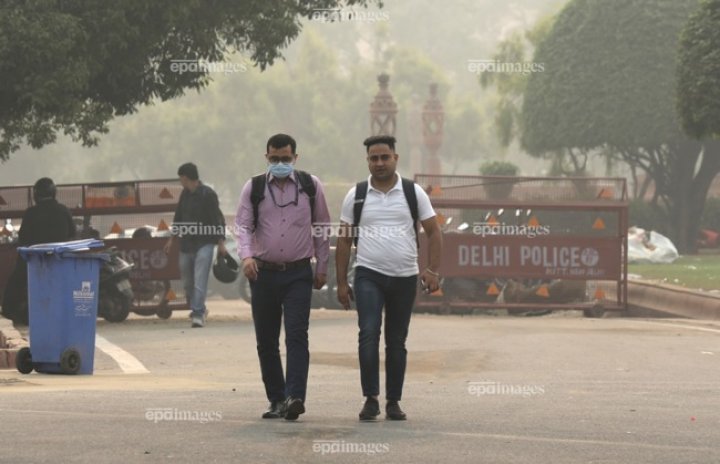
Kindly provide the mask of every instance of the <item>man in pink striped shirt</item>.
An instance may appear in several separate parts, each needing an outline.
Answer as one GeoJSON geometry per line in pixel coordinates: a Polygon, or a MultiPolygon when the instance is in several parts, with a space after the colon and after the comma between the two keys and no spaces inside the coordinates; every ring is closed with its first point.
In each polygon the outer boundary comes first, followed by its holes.
{"type": "Polygon", "coordinates": [[[293,168],[298,157],[295,140],[287,134],[276,134],[268,140],[265,154],[268,164],[268,172],[250,179],[243,187],[236,216],[235,231],[243,272],[251,284],[252,295],[251,304],[263,381],[270,406],[262,417],[267,419],[283,417],[287,420],[294,420],[305,411],[305,399],[309,364],[308,333],[312,288],[319,289],[325,285],[329,258],[329,242],[327,234],[313,234],[313,224],[329,224],[330,218],[321,182],[316,177],[293,168]],[[284,377],[279,348],[279,336],[283,316],[287,357],[286,373],[284,377]],[[314,275],[310,260],[312,256],[317,259],[314,275]]]}

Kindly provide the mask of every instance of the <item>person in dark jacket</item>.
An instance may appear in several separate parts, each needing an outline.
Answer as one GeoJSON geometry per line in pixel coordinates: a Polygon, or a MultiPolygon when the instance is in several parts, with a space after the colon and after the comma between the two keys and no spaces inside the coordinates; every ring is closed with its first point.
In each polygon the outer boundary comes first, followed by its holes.
{"type": "MultiPolygon", "coordinates": [[[[25,247],[42,243],[62,242],[70,240],[75,237],[77,231],[71,214],[67,207],[59,203],[56,199],[57,189],[52,179],[45,177],[38,180],[33,187],[33,195],[34,205],[27,209],[24,214],[18,236],[18,246],[25,247]]],[[[5,288],[2,304],[2,314],[17,324],[27,325],[28,321],[28,310],[27,303],[28,299],[27,264],[19,255],[16,260],[14,271],[9,278],[5,288]]]]}
{"type": "Polygon", "coordinates": [[[200,181],[197,166],[192,163],[184,163],[178,170],[179,181],[184,188],[178,202],[171,229],[172,235],[165,247],[165,252],[169,253],[176,237],[180,239],[180,266],[186,298],[191,307],[192,327],[204,327],[206,320],[207,312],[205,304],[209,275],[212,264],[214,246],[218,246],[218,254],[224,256],[227,252],[224,244],[225,238],[225,224],[224,217],[219,207],[219,200],[214,190],[200,181]]]}

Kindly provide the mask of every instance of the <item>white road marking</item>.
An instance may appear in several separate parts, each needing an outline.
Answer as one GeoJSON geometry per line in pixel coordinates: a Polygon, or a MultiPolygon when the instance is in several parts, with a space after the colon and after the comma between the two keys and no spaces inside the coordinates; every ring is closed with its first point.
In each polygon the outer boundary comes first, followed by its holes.
{"type": "Polygon", "coordinates": [[[683,324],[669,323],[657,321],[638,321],[642,322],[671,327],[692,330],[702,331],[714,333],[720,333],[720,329],[716,329],[696,326],[687,324],[683,324]]]}
{"type": "Polygon", "coordinates": [[[96,335],[96,341],[95,346],[104,352],[113,359],[126,374],[144,374],[150,372],[140,361],[131,354],[101,336],[96,335]]]}

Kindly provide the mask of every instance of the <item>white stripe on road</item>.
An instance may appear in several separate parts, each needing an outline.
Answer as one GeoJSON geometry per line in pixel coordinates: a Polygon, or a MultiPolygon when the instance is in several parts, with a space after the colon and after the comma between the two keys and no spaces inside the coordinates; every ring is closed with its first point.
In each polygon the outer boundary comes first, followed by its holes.
{"type": "Polygon", "coordinates": [[[124,373],[129,374],[142,374],[150,372],[140,361],[128,352],[99,335],[96,335],[96,341],[95,346],[102,351],[115,360],[124,373]]]}
{"type": "Polygon", "coordinates": [[[720,329],[716,329],[696,326],[694,325],[678,323],[670,323],[658,321],[640,321],[643,322],[650,323],[652,324],[684,329],[702,331],[714,333],[720,333],[720,329]]]}

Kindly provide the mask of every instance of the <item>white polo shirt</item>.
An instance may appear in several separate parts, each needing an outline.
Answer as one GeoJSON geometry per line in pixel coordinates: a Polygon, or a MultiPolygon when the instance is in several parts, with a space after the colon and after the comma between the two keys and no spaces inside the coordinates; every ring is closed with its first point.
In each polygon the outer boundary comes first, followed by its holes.
{"type": "MultiPolygon", "coordinates": [[[[400,174],[396,172],[397,181],[392,189],[385,193],[372,187],[371,176],[368,177],[368,191],[364,204],[359,225],[360,236],[356,256],[356,266],[363,266],[388,276],[403,277],[419,274],[416,237],[413,226],[411,213],[403,191],[400,174]]],[[[415,184],[419,220],[423,221],[435,216],[429,197],[421,187],[415,184]]],[[[355,194],[356,188],[352,187],[344,199],[341,214],[341,221],[352,225],[355,194]]]]}

